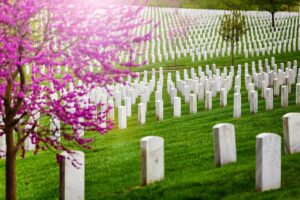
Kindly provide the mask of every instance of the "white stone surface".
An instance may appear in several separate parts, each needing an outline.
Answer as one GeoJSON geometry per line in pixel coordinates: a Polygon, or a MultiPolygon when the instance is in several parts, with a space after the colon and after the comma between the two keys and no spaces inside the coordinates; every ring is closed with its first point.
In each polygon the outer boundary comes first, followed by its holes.
{"type": "Polygon", "coordinates": [[[130,97],[126,97],[125,100],[126,114],[127,117],[131,117],[131,112],[132,114],[131,110],[132,111],[131,107],[132,103],[131,102],[131,98],[130,97]]]}
{"type": "Polygon", "coordinates": [[[158,121],[162,121],[164,116],[164,111],[163,100],[159,100],[155,102],[156,120],[157,119],[158,121]]]}
{"type": "Polygon", "coordinates": [[[160,181],[164,179],[164,139],[160,137],[156,136],[149,136],[141,139],[140,143],[141,147],[141,179],[141,184],[144,185],[148,185],[155,182],[160,181]]]}
{"type": "Polygon", "coordinates": [[[121,129],[126,129],[127,127],[127,120],[126,111],[126,107],[124,106],[119,106],[118,109],[118,128],[121,129]]]}
{"type": "Polygon", "coordinates": [[[295,153],[300,152],[300,113],[289,113],[285,115],[284,115],[282,119],[283,119],[284,138],[285,142],[285,149],[288,154],[292,154],[295,153]]]}
{"type": "Polygon", "coordinates": [[[213,127],[214,139],[214,150],[215,162],[216,166],[220,167],[227,164],[232,163],[237,161],[236,149],[235,134],[235,129],[234,125],[230,124],[222,123],[224,124],[218,124],[213,127]]]}
{"type": "Polygon", "coordinates": [[[138,123],[141,124],[145,124],[146,122],[146,115],[145,104],[143,103],[139,103],[138,106],[138,123]]]}
{"type": "Polygon", "coordinates": [[[256,190],[260,192],[269,190],[278,189],[281,187],[281,138],[279,135],[271,133],[262,133],[256,137],[256,190]]]}
{"type": "Polygon", "coordinates": [[[227,106],[227,92],[226,88],[222,88],[220,92],[220,106],[223,107],[227,106]]]}
{"type": "Polygon", "coordinates": [[[205,101],[205,109],[207,110],[211,110],[212,108],[212,95],[210,91],[208,91],[206,92],[205,101]]]}
{"type": "Polygon", "coordinates": [[[240,118],[241,116],[241,94],[239,93],[235,93],[234,96],[234,107],[233,105],[234,109],[233,116],[235,118],[240,118]]]}
{"type": "Polygon", "coordinates": [[[181,98],[179,97],[175,97],[174,100],[174,114],[173,112],[174,116],[175,117],[180,117],[181,115],[181,98]]]}
{"type": "Polygon", "coordinates": [[[300,83],[297,83],[296,86],[296,105],[300,105],[300,83]]]}
{"type": "Polygon", "coordinates": [[[84,181],[85,171],[85,164],[84,153],[79,151],[72,151],[74,152],[70,156],[65,150],[62,154],[61,152],[62,159],[60,165],[60,199],[65,200],[84,200],[85,180],[84,181]]]}
{"type": "Polygon", "coordinates": [[[172,88],[170,93],[172,94],[170,94],[171,98],[171,105],[175,104],[174,103],[174,99],[177,95],[177,89],[176,88],[172,88]]]}
{"type": "Polygon", "coordinates": [[[258,112],[258,92],[256,91],[251,91],[250,96],[250,113],[254,114],[258,112]]]}
{"type": "Polygon", "coordinates": [[[288,107],[288,102],[289,104],[288,97],[289,95],[288,86],[285,85],[281,87],[281,106],[284,107],[288,107]]]}
{"type": "Polygon", "coordinates": [[[266,110],[273,110],[273,88],[267,88],[265,91],[266,106],[266,110]]]}
{"type": "Polygon", "coordinates": [[[278,78],[275,78],[274,81],[274,96],[279,96],[280,94],[280,84],[278,78]]]}
{"type": "Polygon", "coordinates": [[[6,156],[6,148],[7,150],[6,141],[6,135],[4,134],[0,136],[0,159],[3,158],[7,157],[6,156]]]}
{"type": "Polygon", "coordinates": [[[197,113],[197,95],[195,94],[190,94],[190,113],[197,113]]]}

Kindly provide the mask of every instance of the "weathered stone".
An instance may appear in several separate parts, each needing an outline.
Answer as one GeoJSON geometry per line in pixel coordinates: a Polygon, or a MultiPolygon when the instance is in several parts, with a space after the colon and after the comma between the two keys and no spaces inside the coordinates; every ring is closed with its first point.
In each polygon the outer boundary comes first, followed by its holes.
{"type": "Polygon", "coordinates": [[[172,88],[170,93],[171,99],[171,105],[173,105],[174,101],[174,99],[177,95],[177,89],[176,88],[172,88]]]}
{"type": "Polygon", "coordinates": [[[288,86],[284,85],[281,87],[281,106],[284,107],[288,107],[288,103],[289,103],[288,99],[288,95],[289,91],[288,90],[288,86]]]}
{"type": "Polygon", "coordinates": [[[79,151],[73,151],[70,155],[68,152],[64,151],[60,156],[61,156],[60,165],[60,199],[63,200],[83,200],[84,198],[84,190],[85,183],[84,185],[85,179],[84,181],[85,168],[84,153],[79,151]]]}
{"type": "Polygon", "coordinates": [[[233,117],[236,118],[240,118],[241,116],[241,94],[239,93],[235,93],[234,96],[234,108],[233,117]]]}
{"type": "Polygon", "coordinates": [[[271,133],[262,133],[256,137],[256,190],[260,192],[275,189],[279,189],[281,186],[281,138],[279,135],[271,133]]]}
{"type": "Polygon", "coordinates": [[[250,95],[252,91],[255,91],[255,88],[253,83],[249,83],[251,84],[248,84],[248,103],[250,100],[250,95]]]}
{"type": "Polygon", "coordinates": [[[121,129],[126,129],[127,127],[127,120],[126,111],[126,107],[124,106],[119,106],[118,109],[118,128],[121,129]]]}
{"type": "Polygon", "coordinates": [[[155,182],[160,181],[164,179],[164,142],[163,138],[155,136],[149,136],[141,139],[141,144],[140,142],[141,148],[141,171],[142,169],[141,176],[141,184],[144,185],[148,185],[155,182]]]}
{"type": "Polygon", "coordinates": [[[212,95],[210,91],[208,91],[206,92],[205,105],[205,109],[207,110],[211,110],[212,108],[212,95]]]}
{"type": "Polygon", "coordinates": [[[6,155],[6,147],[7,149],[6,142],[6,136],[4,133],[1,137],[0,135],[0,158],[4,158],[6,155]]]}
{"type": "Polygon", "coordinates": [[[266,81],[262,81],[261,93],[261,97],[264,98],[265,98],[265,91],[267,87],[266,81]]]}
{"type": "Polygon", "coordinates": [[[164,116],[163,100],[158,100],[157,102],[156,100],[155,106],[156,114],[156,118],[158,121],[162,121],[164,116]]]}
{"type": "Polygon", "coordinates": [[[289,113],[285,115],[284,115],[282,119],[283,119],[284,138],[285,142],[285,149],[288,154],[292,154],[295,153],[300,152],[300,113],[289,113]]]}
{"type": "Polygon", "coordinates": [[[139,103],[138,106],[138,123],[141,124],[145,124],[146,120],[146,115],[145,104],[143,103],[139,103]]]}
{"type": "Polygon", "coordinates": [[[279,80],[280,79],[276,78],[274,80],[274,96],[279,96],[280,94],[280,85],[279,80]]]}
{"type": "Polygon", "coordinates": [[[205,95],[204,94],[204,84],[202,83],[200,83],[198,87],[198,99],[200,100],[204,100],[205,95]]]}
{"type": "Polygon", "coordinates": [[[297,83],[296,86],[296,105],[300,105],[300,83],[297,83]]]}
{"type": "Polygon", "coordinates": [[[174,117],[180,117],[181,115],[181,98],[179,97],[175,97],[174,100],[174,117]]]}
{"type": "Polygon", "coordinates": [[[273,89],[271,88],[267,88],[265,91],[266,106],[266,110],[273,110],[273,89]]]}
{"type": "Polygon", "coordinates": [[[116,91],[114,96],[115,100],[115,105],[118,109],[119,106],[121,106],[121,93],[118,91],[116,91]]]}
{"type": "Polygon", "coordinates": [[[125,100],[126,114],[127,117],[131,117],[131,109],[132,111],[131,107],[132,103],[131,105],[131,98],[130,97],[126,97],[125,100]]]}
{"type": "Polygon", "coordinates": [[[250,113],[253,114],[257,113],[258,111],[258,95],[257,91],[251,91],[250,96],[250,113]]]}
{"type": "Polygon", "coordinates": [[[231,163],[236,162],[237,158],[236,153],[235,132],[235,127],[231,124],[227,124],[223,123],[225,124],[219,124],[213,127],[214,137],[214,148],[215,162],[216,166],[220,167],[227,164],[231,163]]]}
{"type": "Polygon", "coordinates": [[[190,94],[190,113],[197,113],[197,98],[196,94],[190,94]]]}
{"type": "Polygon", "coordinates": [[[227,92],[226,88],[222,88],[220,94],[220,106],[223,107],[227,106],[227,92]]]}

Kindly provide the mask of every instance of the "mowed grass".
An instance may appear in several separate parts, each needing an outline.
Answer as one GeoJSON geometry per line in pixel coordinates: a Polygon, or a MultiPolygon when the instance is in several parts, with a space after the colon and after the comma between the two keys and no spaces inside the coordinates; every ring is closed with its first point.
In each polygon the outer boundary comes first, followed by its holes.
{"type": "MultiPolygon", "coordinates": [[[[300,107],[295,106],[295,86],[293,86],[292,93],[289,97],[289,108],[280,108],[280,97],[274,97],[274,110],[265,112],[265,100],[259,98],[259,112],[254,115],[250,114],[244,83],[244,73],[242,79],[242,118],[233,120],[233,90],[228,97],[228,106],[224,108],[219,107],[219,95],[213,99],[213,111],[205,111],[204,102],[198,101],[198,114],[189,114],[189,106],[182,101],[182,118],[173,118],[173,110],[166,89],[167,71],[172,72],[172,77],[175,81],[175,70],[171,62],[142,68],[137,71],[149,70],[153,67],[165,66],[164,83],[164,120],[160,122],[155,121],[154,93],[152,93],[151,99],[148,104],[147,121],[145,125],[137,125],[137,105],[132,107],[133,116],[128,119],[128,128],[124,130],[114,130],[104,135],[93,133],[85,134],[95,138],[92,150],[86,151],[85,194],[86,199],[300,199],[300,193],[299,187],[300,181],[300,154],[286,155],[282,147],[282,188],[279,190],[261,193],[255,191],[255,136],[264,132],[277,133],[283,137],[282,116],[289,112],[300,112],[300,107]],[[140,138],[151,135],[160,136],[165,139],[165,180],[146,187],[140,187],[140,138]],[[235,125],[236,135],[238,162],[221,168],[216,168],[214,164],[214,157],[212,127],[219,123],[231,123],[235,125]]],[[[59,171],[55,156],[52,152],[43,152],[35,156],[30,152],[25,159],[17,158],[17,191],[19,199],[58,199],[59,187],[59,171]]],[[[201,65],[205,70],[205,64],[217,63],[219,67],[230,64],[230,58],[208,60],[207,62],[191,63],[186,59],[181,59],[179,65],[185,65],[180,68],[182,78],[184,69],[201,65]]],[[[5,163],[3,159],[0,163],[0,198],[4,200],[5,188],[5,163]]],[[[277,63],[296,60],[300,61],[299,52],[275,56],[277,63]]],[[[236,62],[244,65],[246,61],[251,67],[251,61],[264,58],[246,59],[238,56],[236,62]]]]}

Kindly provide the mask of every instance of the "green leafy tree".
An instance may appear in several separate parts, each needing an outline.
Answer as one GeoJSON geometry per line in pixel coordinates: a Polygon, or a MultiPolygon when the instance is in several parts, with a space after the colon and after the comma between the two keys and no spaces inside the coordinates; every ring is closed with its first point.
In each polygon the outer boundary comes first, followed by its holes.
{"type": "Polygon", "coordinates": [[[272,17],[272,24],[273,30],[275,27],[275,13],[281,11],[290,11],[298,5],[299,0],[250,0],[251,3],[259,7],[258,8],[258,9],[267,11],[271,13],[272,17]]]}
{"type": "Polygon", "coordinates": [[[235,10],[230,13],[232,14],[225,14],[222,19],[220,29],[220,34],[223,39],[224,40],[229,43],[230,43],[231,47],[232,64],[234,67],[234,48],[239,41],[246,32],[247,30],[246,24],[246,20],[245,16],[239,11],[235,10]]]}

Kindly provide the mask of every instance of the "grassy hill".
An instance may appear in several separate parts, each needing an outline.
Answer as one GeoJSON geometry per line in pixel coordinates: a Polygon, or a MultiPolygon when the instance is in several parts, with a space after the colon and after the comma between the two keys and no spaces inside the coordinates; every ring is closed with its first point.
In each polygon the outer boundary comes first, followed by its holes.
{"type": "MultiPolygon", "coordinates": [[[[274,99],[274,110],[265,112],[265,100],[259,98],[259,112],[255,115],[249,114],[249,104],[247,100],[247,95],[244,85],[244,78],[242,78],[242,118],[233,120],[233,96],[231,90],[228,100],[228,106],[224,108],[219,107],[219,96],[213,100],[213,111],[204,111],[204,101],[198,101],[198,114],[189,114],[189,107],[182,102],[182,118],[173,118],[173,111],[165,87],[164,91],[164,111],[165,119],[161,122],[155,122],[154,95],[153,93],[148,104],[147,121],[145,125],[137,125],[137,106],[133,106],[133,115],[128,121],[128,130],[114,130],[103,136],[94,133],[90,133],[96,140],[91,151],[86,151],[86,170],[85,183],[86,199],[164,199],[295,199],[299,199],[300,195],[299,185],[300,167],[300,154],[286,155],[282,147],[282,189],[263,193],[255,192],[255,136],[264,132],[272,132],[283,136],[282,122],[281,117],[287,112],[300,112],[300,107],[295,106],[295,86],[289,98],[290,107],[281,109],[279,96],[274,99]],[[165,180],[147,187],[140,187],[140,146],[139,141],[143,136],[156,135],[165,138],[165,180]],[[214,163],[213,141],[212,128],[216,123],[233,123],[236,128],[236,135],[238,162],[221,168],[215,168],[214,163]]],[[[18,197],[23,200],[58,199],[59,183],[59,171],[55,156],[52,152],[43,152],[35,156],[31,153],[27,154],[27,159],[17,159],[17,185],[18,197]]],[[[216,63],[219,67],[230,64],[230,57],[222,59],[214,59],[207,62],[193,63],[185,59],[180,60],[179,64],[183,66],[180,70],[182,76],[183,70],[202,65],[216,63]]],[[[300,61],[299,52],[276,56],[276,63],[296,60],[300,61]]],[[[5,161],[0,161],[0,199],[4,199],[5,183],[4,185],[5,161]]],[[[165,66],[165,80],[168,72],[173,72],[173,80],[175,69],[170,62],[159,65],[154,65],[139,69],[138,71],[165,66]]],[[[264,58],[246,59],[238,56],[236,63],[243,63],[264,58]]]]}

